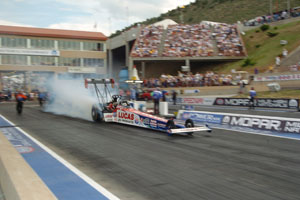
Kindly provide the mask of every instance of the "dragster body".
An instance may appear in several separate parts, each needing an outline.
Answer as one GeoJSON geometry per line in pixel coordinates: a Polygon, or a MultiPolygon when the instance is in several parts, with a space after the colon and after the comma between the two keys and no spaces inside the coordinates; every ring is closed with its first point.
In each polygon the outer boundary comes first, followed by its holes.
{"type": "Polygon", "coordinates": [[[86,84],[94,83],[96,93],[99,101],[99,105],[94,105],[91,112],[93,120],[97,122],[111,122],[118,123],[140,127],[145,128],[151,129],[159,131],[166,132],[170,135],[175,134],[179,134],[183,133],[191,136],[194,132],[205,131],[211,132],[211,129],[207,126],[201,126],[195,127],[193,122],[191,119],[187,119],[184,124],[180,124],[176,122],[172,119],[166,119],[162,117],[143,112],[135,109],[130,106],[129,102],[122,99],[122,96],[118,95],[112,95],[109,102],[103,102],[103,100],[108,98],[102,98],[104,94],[109,94],[109,91],[100,91],[96,84],[105,84],[104,90],[108,90],[106,84],[110,84],[109,78],[107,81],[103,80],[101,81],[92,79],[87,81],[86,80],[86,84]]]}

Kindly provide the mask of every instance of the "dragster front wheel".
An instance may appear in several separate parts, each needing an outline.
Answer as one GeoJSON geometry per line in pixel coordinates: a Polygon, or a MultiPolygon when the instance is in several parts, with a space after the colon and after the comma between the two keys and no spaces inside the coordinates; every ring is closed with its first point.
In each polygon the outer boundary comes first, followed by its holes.
{"type": "Polygon", "coordinates": [[[91,113],[93,121],[97,122],[101,122],[102,120],[101,116],[100,111],[96,106],[93,106],[92,109],[91,113]]]}
{"type": "MultiPolygon", "coordinates": [[[[194,123],[193,120],[189,119],[188,118],[185,122],[185,126],[186,128],[190,128],[194,127],[194,123]]],[[[194,132],[188,132],[190,133],[186,133],[191,136],[193,133],[194,132]]]]}
{"type": "Polygon", "coordinates": [[[194,127],[194,124],[193,120],[189,119],[188,118],[185,122],[185,127],[188,128],[194,127]]]}

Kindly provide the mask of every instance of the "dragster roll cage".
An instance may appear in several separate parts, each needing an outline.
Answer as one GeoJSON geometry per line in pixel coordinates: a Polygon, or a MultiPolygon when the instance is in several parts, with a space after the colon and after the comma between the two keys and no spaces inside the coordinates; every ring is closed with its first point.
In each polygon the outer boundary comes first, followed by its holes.
{"type": "Polygon", "coordinates": [[[85,86],[87,89],[89,84],[95,85],[94,86],[95,91],[98,101],[99,105],[103,111],[104,107],[104,104],[108,102],[104,101],[108,99],[108,98],[111,99],[111,95],[109,90],[107,86],[107,84],[111,84],[111,87],[114,88],[114,83],[115,83],[114,79],[85,79],[85,86]],[[104,86],[103,90],[99,90],[99,87],[98,89],[97,84],[103,84],[104,86]]]}

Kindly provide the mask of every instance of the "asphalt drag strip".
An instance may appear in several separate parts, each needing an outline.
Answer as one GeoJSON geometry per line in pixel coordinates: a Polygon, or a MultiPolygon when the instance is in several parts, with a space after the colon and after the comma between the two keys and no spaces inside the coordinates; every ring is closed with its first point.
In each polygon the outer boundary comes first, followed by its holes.
{"type": "Polygon", "coordinates": [[[169,136],[165,133],[118,124],[102,123],[102,124],[41,112],[39,107],[24,107],[23,115],[16,115],[14,104],[0,104],[0,114],[30,135],[38,140],[88,176],[118,197],[125,200],[180,199],[199,200],[204,199],[229,200],[251,200],[255,199],[274,200],[280,199],[291,200],[299,199],[300,173],[299,167],[300,163],[300,141],[259,135],[248,134],[232,131],[214,129],[212,133],[196,133],[191,137],[178,135],[169,136]]]}

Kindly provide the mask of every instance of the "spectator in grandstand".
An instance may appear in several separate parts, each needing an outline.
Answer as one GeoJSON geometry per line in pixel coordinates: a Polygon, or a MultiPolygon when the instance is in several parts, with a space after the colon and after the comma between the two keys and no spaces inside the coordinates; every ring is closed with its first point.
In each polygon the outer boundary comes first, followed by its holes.
{"type": "Polygon", "coordinates": [[[218,50],[219,50],[219,56],[242,56],[244,55],[243,48],[236,26],[222,23],[218,23],[220,24],[214,24],[214,29],[213,33],[215,38],[216,38],[218,50]]]}
{"type": "Polygon", "coordinates": [[[158,48],[161,42],[162,32],[163,34],[163,27],[161,26],[157,26],[151,25],[142,29],[140,36],[137,39],[135,43],[135,46],[132,51],[131,56],[134,57],[157,57],[158,55],[158,48]]]}
{"type": "Polygon", "coordinates": [[[288,11],[289,10],[285,10],[273,13],[272,15],[260,16],[257,17],[253,19],[247,20],[244,21],[244,26],[255,26],[260,25],[265,23],[269,23],[275,21],[284,20],[289,18],[290,17],[296,17],[300,16],[300,14],[298,10],[298,8],[294,8],[290,10],[291,16],[289,16],[288,11]]]}
{"type": "Polygon", "coordinates": [[[229,73],[228,75],[220,74],[222,75],[216,74],[212,71],[208,71],[204,74],[200,74],[198,71],[195,75],[190,72],[186,74],[179,72],[179,76],[165,75],[166,79],[159,78],[161,79],[154,78],[146,79],[145,78],[144,83],[148,83],[143,85],[145,86],[144,87],[152,88],[159,87],[185,87],[206,86],[217,86],[228,85],[232,85],[233,77],[229,73]],[[153,82],[153,84],[147,84],[150,82],[153,82]]]}
{"type": "Polygon", "coordinates": [[[164,47],[163,56],[174,57],[197,56],[211,56],[213,52],[213,45],[211,39],[211,31],[208,25],[204,24],[185,25],[182,24],[178,25],[172,25],[168,26],[167,32],[167,36],[164,42],[164,47]]]}

